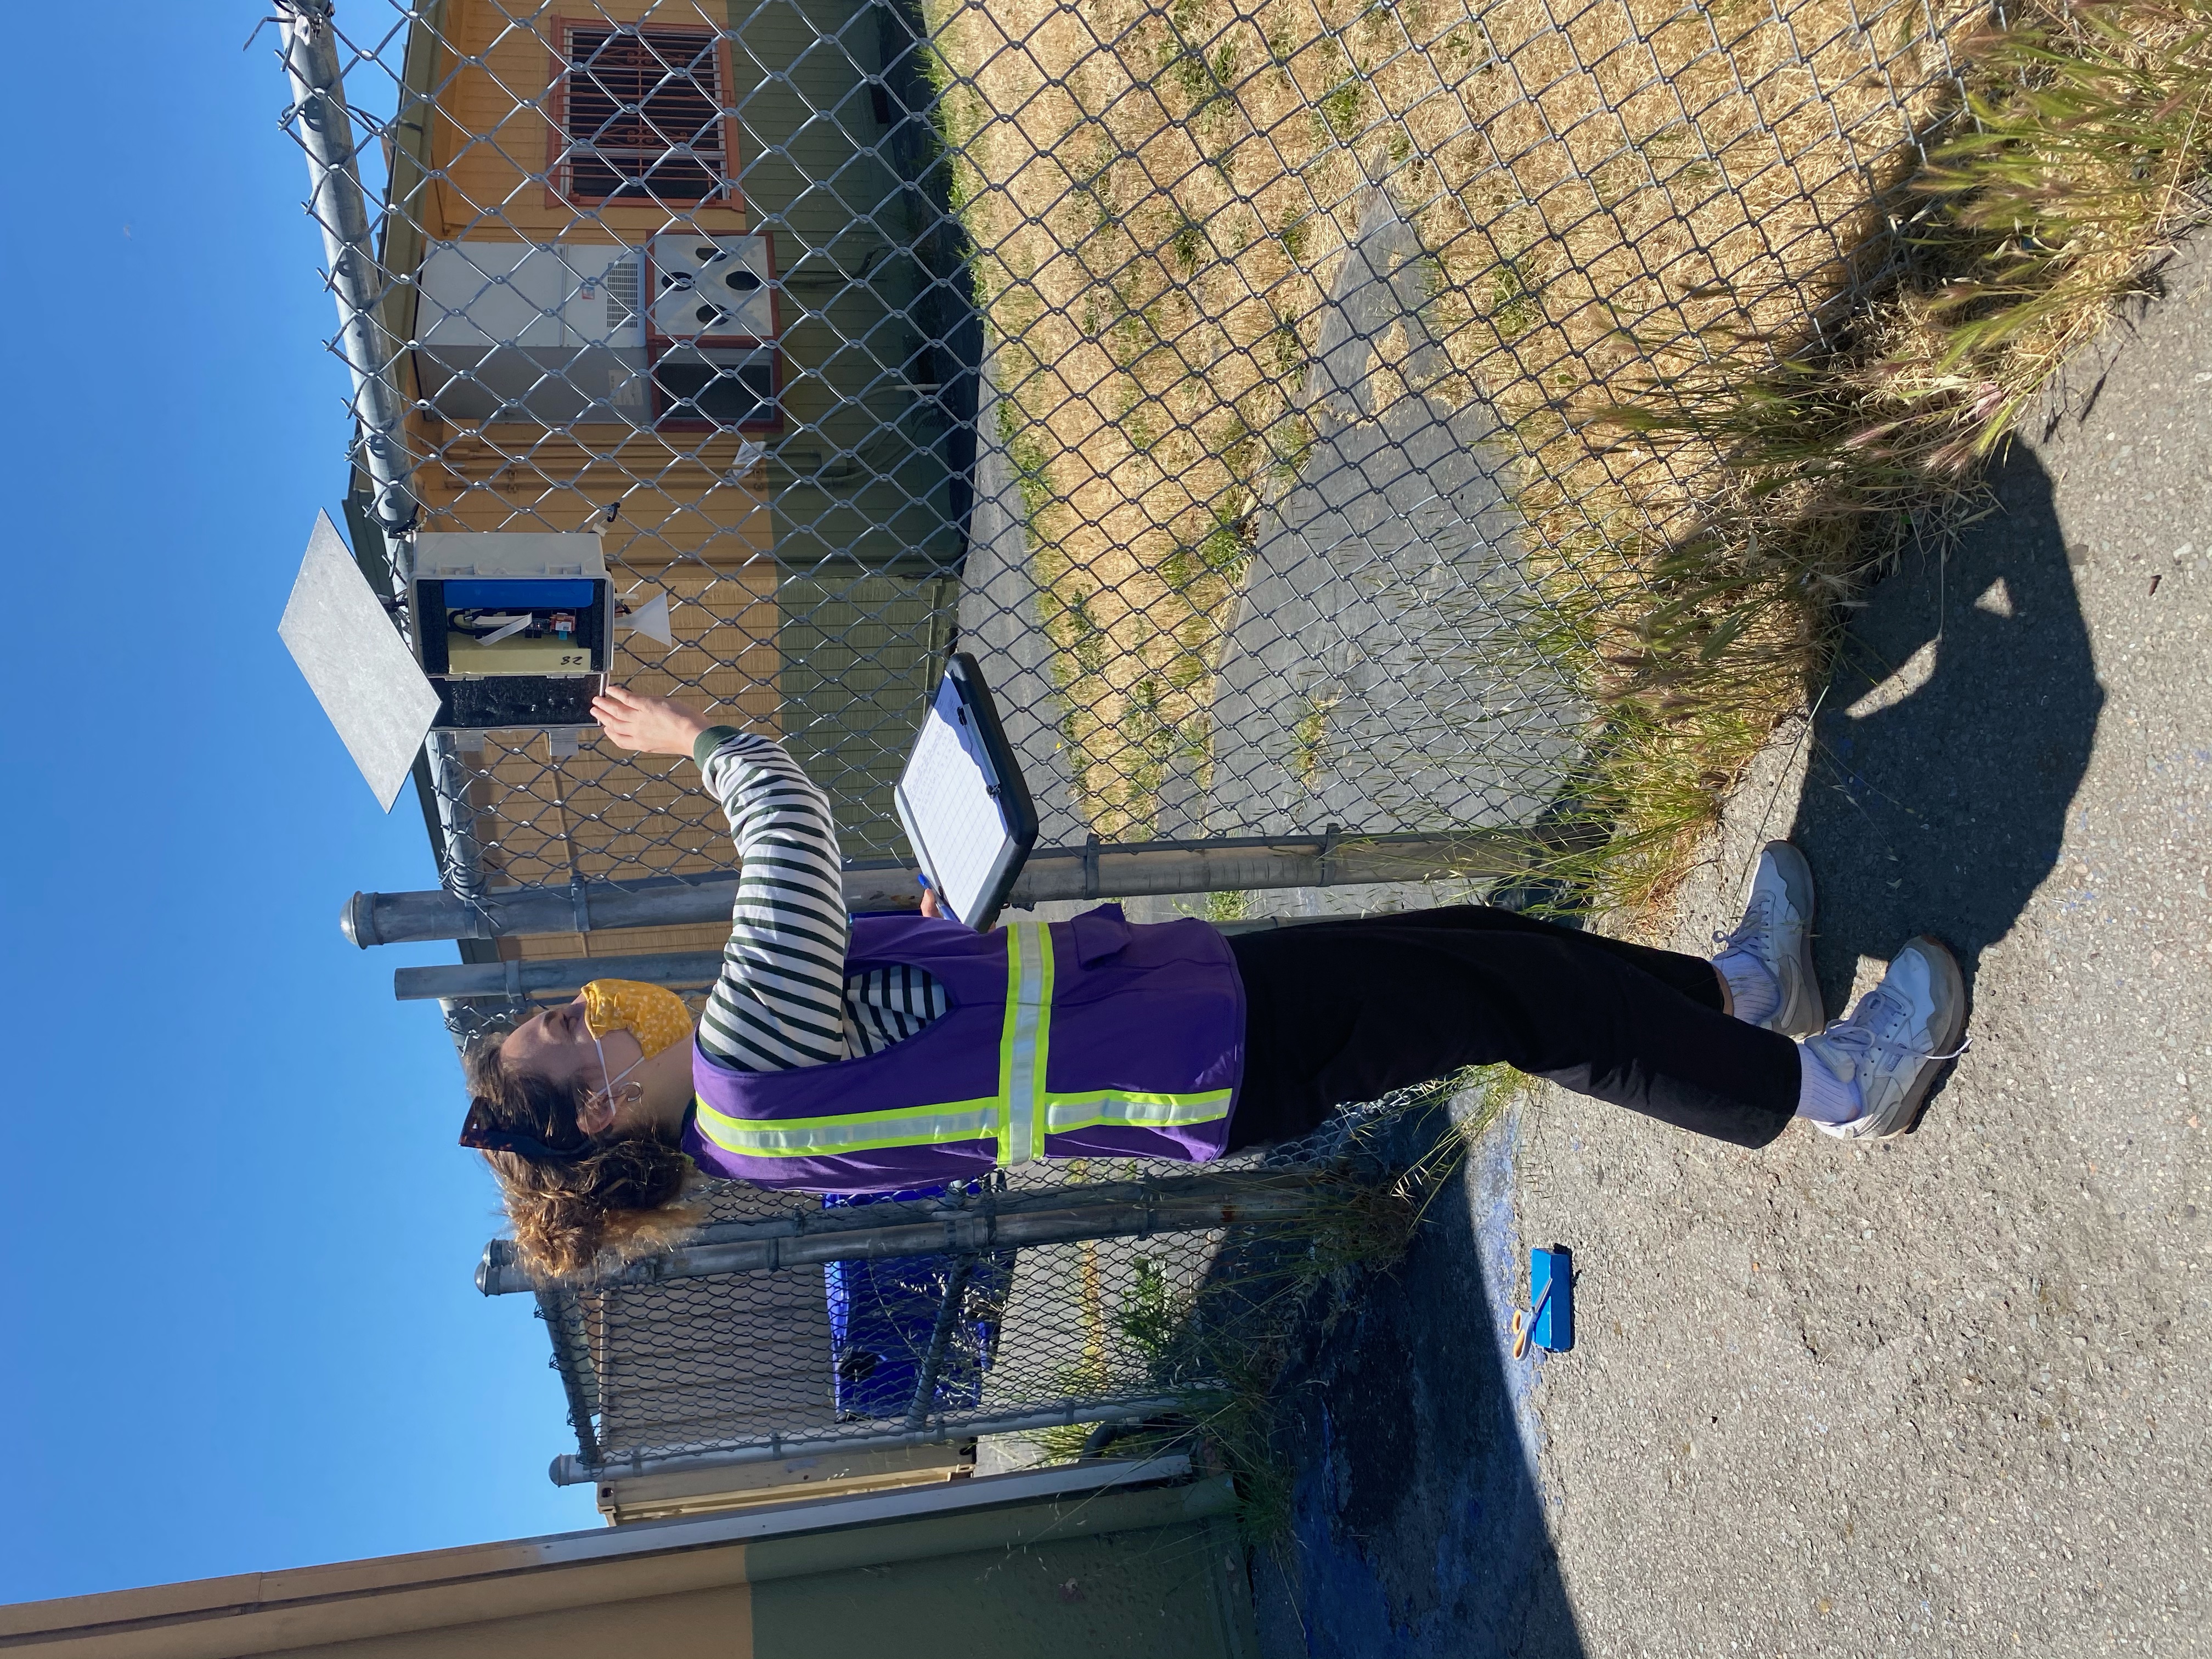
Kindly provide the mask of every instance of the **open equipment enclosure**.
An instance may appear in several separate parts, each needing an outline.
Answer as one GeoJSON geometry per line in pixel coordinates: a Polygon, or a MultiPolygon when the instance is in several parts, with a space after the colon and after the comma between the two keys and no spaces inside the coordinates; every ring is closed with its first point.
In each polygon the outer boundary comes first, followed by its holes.
{"type": "Polygon", "coordinates": [[[457,532],[418,535],[409,600],[421,665],[440,699],[433,729],[456,731],[591,726],[591,702],[604,686],[610,659],[615,610],[612,586],[597,536],[586,533],[457,532]]]}

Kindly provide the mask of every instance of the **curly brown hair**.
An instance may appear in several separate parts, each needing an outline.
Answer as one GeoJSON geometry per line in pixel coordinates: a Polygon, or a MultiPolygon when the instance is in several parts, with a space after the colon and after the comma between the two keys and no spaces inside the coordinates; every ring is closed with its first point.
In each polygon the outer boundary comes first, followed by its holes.
{"type": "Polygon", "coordinates": [[[649,1132],[592,1139],[580,1130],[578,1119],[592,1092],[582,1081],[567,1086],[506,1066],[501,1053],[506,1029],[479,1036],[463,1058],[473,1107],[485,1110],[497,1125],[530,1135],[550,1148],[577,1148],[576,1156],[541,1160],[504,1150],[482,1153],[498,1182],[522,1264],[538,1278],[560,1279],[584,1273],[604,1252],[624,1258],[666,1248],[698,1221],[697,1209],[685,1199],[698,1177],[695,1164],[676,1146],[649,1132]]]}

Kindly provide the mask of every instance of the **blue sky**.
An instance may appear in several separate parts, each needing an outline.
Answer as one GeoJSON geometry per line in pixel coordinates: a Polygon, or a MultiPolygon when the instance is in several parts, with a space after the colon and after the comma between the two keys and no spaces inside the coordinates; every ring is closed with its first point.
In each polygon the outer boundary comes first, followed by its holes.
{"type": "Polygon", "coordinates": [[[0,1600],[18,1601],[592,1525],[588,1489],[556,1490],[544,1468],[570,1442],[544,1335],[526,1300],[478,1297],[469,1273],[496,1218],[489,1181],[452,1141],[461,1111],[458,1072],[431,1006],[391,1000],[394,967],[454,958],[450,946],[356,951],[335,924],[352,890],[432,886],[435,877],[411,789],[384,818],[281,647],[274,629],[316,508],[337,512],[344,478],[343,372],[323,345],[334,326],[297,147],[276,125],[287,91],[266,31],[251,52],[239,47],[264,7],[125,4],[100,12],[102,85],[48,73],[94,51],[82,12],[33,7],[14,16],[0,118],[13,167],[0,238],[5,535],[19,616],[6,635],[4,977],[12,1066],[0,1201],[0,1357],[15,1423],[10,1500],[0,1509],[0,1600]]]}

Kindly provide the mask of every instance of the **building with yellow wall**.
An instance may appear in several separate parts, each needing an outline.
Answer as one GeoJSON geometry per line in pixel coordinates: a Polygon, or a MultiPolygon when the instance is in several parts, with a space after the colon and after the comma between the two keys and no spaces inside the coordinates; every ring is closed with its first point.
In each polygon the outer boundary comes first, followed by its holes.
{"type": "MultiPolygon", "coordinates": [[[[484,0],[429,0],[406,33],[387,162],[382,322],[399,351],[413,479],[424,530],[599,531],[619,591],[669,596],[675,646],[622,636],[614,672],[635,687],[710,702],[781,733],[836,800],[848,855],[896,854],[887,789],[951,635],[968,512],[978,343],[925,108],[913,16],[896,6],[800,3],[730,9],[705,0],[609,0],[520,9],[484,0]]],[[[726,829],[686,764],[623,757],[592,733],[507,732],[466,752],[483,873],[491,884],[548,885],[702,872],[727,865],[726,829]]],[[[544,957],[714,947],[714,928],[530,937],[500,948],[544,957]]]]}

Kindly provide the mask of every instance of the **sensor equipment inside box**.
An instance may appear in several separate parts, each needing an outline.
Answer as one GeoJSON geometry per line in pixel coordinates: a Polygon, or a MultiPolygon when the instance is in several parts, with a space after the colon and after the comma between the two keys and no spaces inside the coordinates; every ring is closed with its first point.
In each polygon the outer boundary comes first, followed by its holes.
{"type": "Polygon", "coordinates": [[[588,533],[427,532],[416,537],[410,614],[422,668],[440,697],[434,729],[467,731],[589,726],[592,700],[604,686],[610,659],[616,604],[598,537],[588,533]]]}

